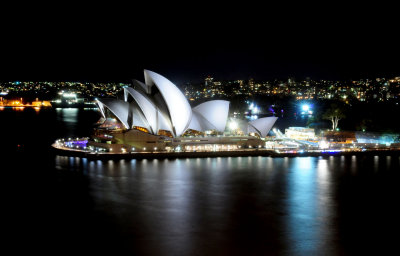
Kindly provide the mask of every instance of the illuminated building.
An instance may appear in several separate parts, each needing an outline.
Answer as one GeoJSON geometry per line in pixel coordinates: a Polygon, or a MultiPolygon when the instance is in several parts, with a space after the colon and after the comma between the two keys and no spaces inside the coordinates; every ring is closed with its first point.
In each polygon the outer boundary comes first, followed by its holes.
{"type": "Polygon", "coordinates": [[[321,136],[324,141],[327,141],[331,143],[344,143],[351,144],[357,141],[357,139],[355,133],[356,132],[346,131],[324,131],[321,136]]]}
{"type": "Polygon", "coordinates": [[[285,129],[285,135],[287,138],[299,140],[316,140],[315,132],[314,129],[310,128],[300,127],[290,127],[287,129],[285,129]]]}
{"type": "Polygon", "coordinates": [[[94,140],[87,144],[94,148],[104,148],[113,152],[120,152],[170,150],[230,150],[241,148],[263,146],[264,142],[258,137],[265,137],[277,119],[277,117],[266,117],[251,121],[243,131],[247,133],[255,134],[259,136],[223,136],[228,121],[229,101],[221,100],[211,100],[198,105],[192,108],[183,93],[168,79],[152,71],[144,70],[145,83],[133,80],[133,87],[124,87],[124,99],[98,99],[97,104],[102,115],[99,125],[95,133],[94,140]]]}
{"type": "Polygon", "coordinates": [[[34,102],[33,100],[31,105],[35,107],[50,107],[52,106],[50,102],[51,101],[41,101],[37,99],[34,102]]]}

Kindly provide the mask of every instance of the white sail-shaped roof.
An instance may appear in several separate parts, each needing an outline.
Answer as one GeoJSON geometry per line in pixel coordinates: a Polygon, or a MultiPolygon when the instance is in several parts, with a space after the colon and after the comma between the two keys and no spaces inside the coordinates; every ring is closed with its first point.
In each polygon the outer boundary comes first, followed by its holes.
{"type": "Polygon", "coordinates": [[[136,80],[132,80],[133,85],[135,89],[142,92],[146,94],[150,93],[150,87],[148,86],[144,83],[140,81],[136,80]]]}
{"type": "Polygon", "coordinates": [[[208,121],[201,115],[195,111],[193,111],[192,114],[192,118],[190,123],[188,127],[188,129],[189,129],[200,131],[204,131],[202,132],[209,130],[217,130],[217,129],[213,124],[208,121]]]}
{"type": "Polygon", "coordinates": [[[279,117],[263,117],[265,118],[260,118],[249,122],[248,132],[250,133],[253,132],[257,133],[262,137],[266,137],[278,118],[279,117]]]}
{"type": "MultiPolygon", "coordinates": [[[[132,88],[124,88],[124,97],[126,102],[128,99],[128,95],[131,95],[139,107],[147,121],[148,125],[150,126],[148,129],[150,133],[154,134],[158,134],[158,131],[162,129],[163,130],[172,131],[172,128],[166,118],[159,110],[149,98],[138,91],[132,88]]],[[[144,127],[148,128],[145,125],[144,127]]]]}
{"type": "Polygon", "coordinates": [[[193,112],[195,112],[201,116],[209,122],[217,131],[224,132],[225,128],[227,122],[229,109],[229,101],[221,100],[214,100],[206,102],[205,102],[193,108],[193,112]]]}
{"type": "Polygon", "coordinates": [[[157,114],[158,118],[157,121],[157,125],[156,134],[158,134],[159,130],[163,130],[170,131],[172,132],[172,128],[169,121],[167,119],[159,110],[157,110],[157,114]]]}
{"type": "Polygon", "coordinates": [[[203,131],[203,129],[199,120],[198,121],[198,117],[196,112],[192,112],[192,116],[191,121],[188,127],[188,129],[190,129],[199,131],[203,131]]]}
{"type": "Polygon", "coordinates": [[[135,126],[143,127],[147,129],[151,134],[152,132],[151,127],[148,122],[146,118],[143,114],[139,108],[135,107],[131,107],[130,109],[131,111],[130,116],[131,114],[131,118],[130,120],[128,119],[130,123],[130,127],[132,128],[135,126]]]}
{"type": "MultiPolygon", "coordinates": [[[[98,100],[96,98],[95,102],[99,108],[100,111],[102,115],[102,119],[103,117],[105,121],[107,117],[108,116],[106,116],[103,103],[102,103],[98,100]]],[[[101,122],[100,120],[99,122],[101,122]]]]}
{"type": "Polygon", "coordinates": [[[143,113],[151,129],[150,132],[152,133],[157,131],[157,112],[156,108],[152,102],[146,97],[134,89],[129,87],[128,88],[124,88],[124,92],[125,100],[126,102],[128,99],[128,95],[131,95],[136,102],[143,113]]]}
{"type": "Polygon", "coordinates": [[[105,114],[104,111],[105,107],[111,111],[115,116],[125,127],[126,128],[130,130],[131,126],[128,121],[129,108],[129,104],[130,103],[119,100],[113,99],[101,99],[97,100],[97,102],[100,107],[102,113],[105,118],[105,114]]]}
{"type": "Polygon", "coordinates": [[[169,117],[171,121],[173,127],[172,132],[175,136],[179,136],[184,133],[188,126],[191,120],[192,115],[192,111],[190,106],[186,98],[180,90],[170,81],[166,78],[154,72],[147,70],[144,71],[145,77],[145,82],[147,86],[156,86],[161,94],[163,98],[168,109],[169,117]]]}
{"type": "Polygon", "coordinates": [[[98,100],[98,104],[103,116],[106,117],[106,108],[128,129],[137,126],[145,127],[151,134],[158,134],[160,130],[170,131],[175,137],[183,134],[187,129],[191,129],[200,131],[215,130],[223,132],[227,122],[229,107],[229,102],[221,100],[208,101],[199,105],[192,109],[183,93],[170,81],[164,77],[152,71],[144,70],[145,83],[133,79],[134,88],[124,88],[124,100],[106,99],[98,100]],[[134,101],[130,100],[131,96],[134,101]]]}

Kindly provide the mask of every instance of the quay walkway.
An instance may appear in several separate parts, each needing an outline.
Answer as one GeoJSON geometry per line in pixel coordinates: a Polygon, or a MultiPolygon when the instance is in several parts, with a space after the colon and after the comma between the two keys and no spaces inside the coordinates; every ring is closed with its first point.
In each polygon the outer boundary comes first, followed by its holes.
{"type": "Polygon", "coordinates": [[[249,149],[244,149],[228,151],[202,151],[192,152],[194,151],[176,152],[157,151],[149,152],[128,152],[124,153],[106,152],[96,152],[80,149],[69,148],[60,146],[55,143],[51,145],[56,155],[75,156],[90,159],[149,159],[158,159],[191,158],[223,157],[258,156],[281,157],[306,157],[311,156],[315,157],[320,156],[324,157],[328,156],[365,155],[391,155],[400,156],[400,150],[387,148],[383,149],[353,150],[321,150],[305,151],[301,150],[297,151],[293,150],[289,151],[282,151],[274,149],[265,149],[261,148],[249,149]]]}

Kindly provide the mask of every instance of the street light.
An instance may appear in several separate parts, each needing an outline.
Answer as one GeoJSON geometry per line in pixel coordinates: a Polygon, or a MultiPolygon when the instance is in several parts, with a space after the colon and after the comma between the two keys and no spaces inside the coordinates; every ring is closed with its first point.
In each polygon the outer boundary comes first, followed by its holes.
{"type": "Polygon", "coordinates": [[[312,115],[313,113],[312,109],[311,111],[312,107],[308,104],[303,104],[301,107],[302,112],[300,113],[304,115],[305,114],[312,115]]]}
{"type": "Polygon", "coordinates": [[[308,104],[304,104],[303,106],[302,104],[302,110],[306,112],[310,110],[310,106],[308,104]]]}

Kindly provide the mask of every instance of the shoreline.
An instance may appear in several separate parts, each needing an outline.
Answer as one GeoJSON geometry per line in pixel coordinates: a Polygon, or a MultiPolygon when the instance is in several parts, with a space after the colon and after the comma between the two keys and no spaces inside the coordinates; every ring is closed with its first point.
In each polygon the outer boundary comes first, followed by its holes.
{"type": "Polygon", "coordinates": [[[349,151],[327,152],[313,152],[291,153],[279,153],[274,150],[262,149],[255,149],[235,151],[223,151],[201,152],[148,152],[126,153],[94,153],[80,150],[66,149],[56,147],[53,143],[52,148],[53,152],[57,155],[77,157],[86,158],[92,160],[108,160],[131,159],[165,159],[188,158],[205,158],[212,157],[210,158],[223,157],[247,157],[251,156],[280,157],[316,157],[323,156],[321,157],[338,156],[353,156],[351,155],[360,156],[365,155],[400,156],[400,150],[394,149],[377,150],[375,149],[363,151],[349,151]]]}

